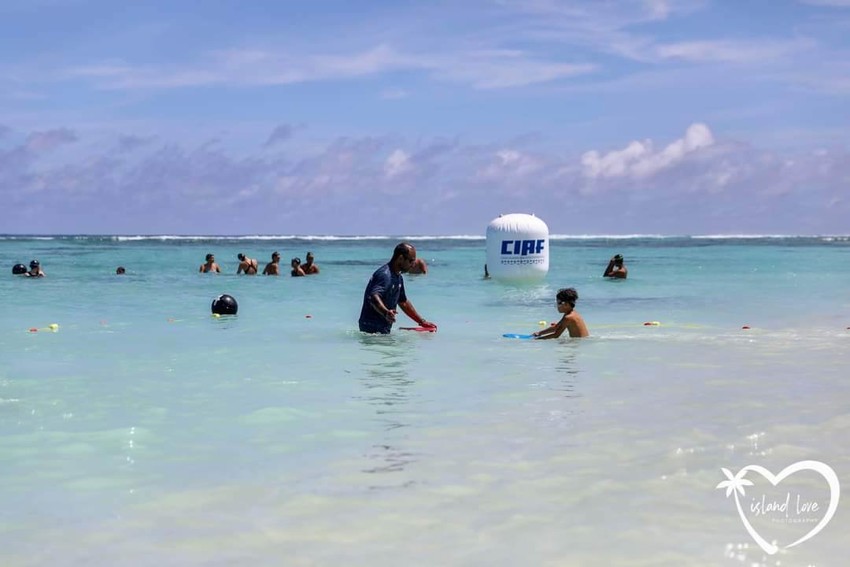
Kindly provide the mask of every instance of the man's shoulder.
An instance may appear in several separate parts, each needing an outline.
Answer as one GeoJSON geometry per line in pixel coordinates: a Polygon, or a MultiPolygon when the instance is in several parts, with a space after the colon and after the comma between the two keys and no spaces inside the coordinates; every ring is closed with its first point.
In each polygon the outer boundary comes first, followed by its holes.
{"type": "Polygon", "coordinates": [[[380,266],[373,272],[373,276],[377,276],[390,277],[392,274],[388,263],[380,266]]]}

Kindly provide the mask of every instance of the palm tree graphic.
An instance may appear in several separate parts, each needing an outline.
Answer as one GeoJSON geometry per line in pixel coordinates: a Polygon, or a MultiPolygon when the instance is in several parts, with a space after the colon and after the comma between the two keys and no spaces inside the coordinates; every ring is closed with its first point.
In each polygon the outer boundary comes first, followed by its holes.
{"type": "Polygon", "coordinates": [[[747,466],[734,475],[727,467],[720,469],[728,479],[719,483],[716,487],[718,489],[726,488],[726,498],[734,494],[735,501],[739,516],[747,531],[756,542],[767,554],[772,555],[778,552],[778,546],[772,544],[768,542],[757,533],[748,520],[742,509],[738,495],[745,496],[744,486],[753,486],[753,482],[744,478],[747,472],[747,466]]]}

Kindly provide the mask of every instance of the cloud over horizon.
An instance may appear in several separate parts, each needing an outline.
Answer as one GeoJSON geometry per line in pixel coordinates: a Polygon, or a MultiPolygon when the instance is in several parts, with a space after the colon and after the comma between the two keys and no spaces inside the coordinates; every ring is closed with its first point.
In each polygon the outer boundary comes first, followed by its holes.
{"type": "MultiPolygon", "coordinates": [[[[192,146],[148,141],[127,154],[120,141],[134,138],[129,134],[116,135],[114,144],[95,144],[103,150],[58,164],[45,151],[57,143],[90,142],[62,129],[18,134],[19,145],[0,144],[0,197],[16,211],[7,224],[7,231],[32,233],[79,232],[240,234],[244,233],[357,234],[409,233],[411,221],[423,234],[477,233],[487,219],[510,210],[545,212],[553,232],[610,233],[613,219],[627,232],[638,232],[652,214],[665,219],[667,233],[691,233],[700,219],[748,219],[753,231],[781,232],[782,225],[813,209],[828,216],[806,221],[813,230],[818,222],[827,232],[843,230],[841,215],[849,212],[845,188],[850,178],[848,154],[824,150],[789,157],[715,136],[705,123],[693,123],[680,137],[657,148],[653,140],[631,141],[620,149],[590,150],[573,155],[560,155],[519,146],[486,147],[433,140],[412,142],[389,138],[339,138],[307,155],[239,155],[214,142],[192,146]],[[772,218],[755,218],[776,205],[777,199],[806,206],[772,218]]],[[[715,231],[742,231],[733,222],[715,231]]]]}

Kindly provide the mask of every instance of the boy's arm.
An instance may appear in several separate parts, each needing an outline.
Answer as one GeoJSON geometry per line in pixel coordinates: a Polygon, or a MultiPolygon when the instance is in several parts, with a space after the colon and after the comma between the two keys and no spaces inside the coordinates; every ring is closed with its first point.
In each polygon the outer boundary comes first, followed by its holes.
{"type": "Polygon", "coordinates": [[[547,339],[558,338],[562,334],[566,327],[566,317],[562,317],[560,321],[557,324],[546,329],[532,334],[537,339],[547,339]]]}

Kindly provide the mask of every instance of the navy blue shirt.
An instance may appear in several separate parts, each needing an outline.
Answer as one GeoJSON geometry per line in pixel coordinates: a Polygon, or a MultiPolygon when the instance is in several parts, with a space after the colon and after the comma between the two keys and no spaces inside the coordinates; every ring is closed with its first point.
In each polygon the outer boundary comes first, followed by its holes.
{"type": "Polygon", "coordinates": [[[401,273],[393,274],[390,269],[389,264],[385,264],[374,272],[367,285],[364,294],[363,303],[359,320],[359,327],[362,332],[388,334],[393,326],[373,307],[371,298],[374,294],[378,294],[387,308],[395,311],[399,302],[407,302],[403,281],[401,273]]]}

